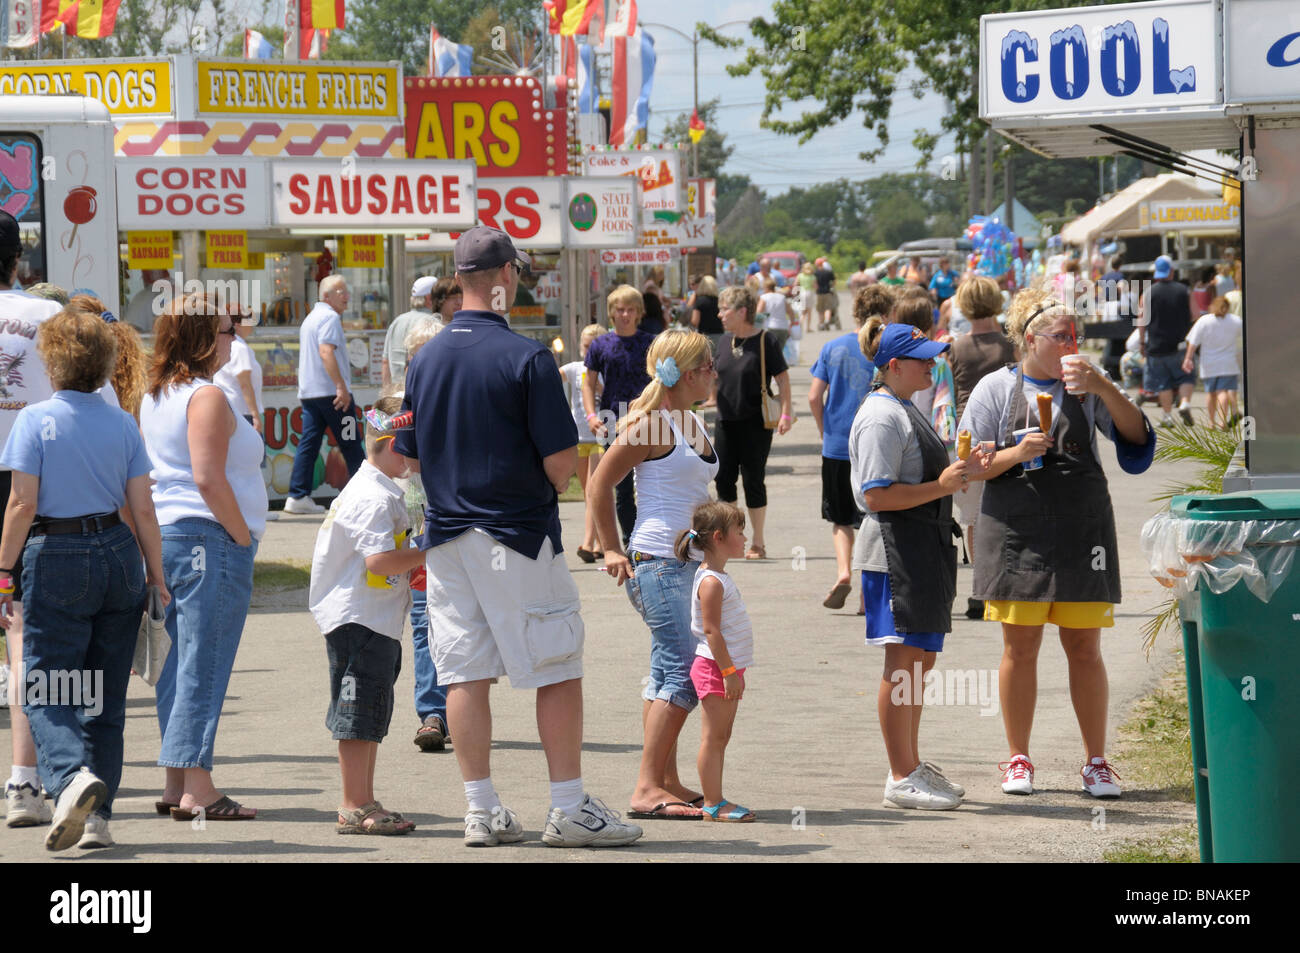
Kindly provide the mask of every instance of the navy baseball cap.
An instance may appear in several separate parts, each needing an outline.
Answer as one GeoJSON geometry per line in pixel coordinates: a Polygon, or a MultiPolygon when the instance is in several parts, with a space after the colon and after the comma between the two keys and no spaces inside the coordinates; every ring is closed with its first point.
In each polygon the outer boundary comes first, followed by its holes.
{"type": "Polygon", "coordinates": [[[910,358],[922,360],[932,359],[950,348],[949,344],[930,340],[926,334],[914,326],[905,324],[891,324],[886,326],[882,332],[876,355],[873,362],[878,367],[884,368],[892,358],[910,358]]]}
{"type": "Polygon", "coordinates": [[[1154,278],[1158,280],[1162,280],[1170,277],[1172,271],[1173,263],[1169,256],[1161,255],[1155,261],[1154,274],[1154,278]]]}
{"type": "Polygon", "coordinates": [[[505,232],[482,225],[476,225],[461,235],[455,245],[454,258],[457,273],[474,272],[498,268],[513,260],[523,268],[530,267],[531,259],[527,254],[516,250],[510,238],[505,232]]]}
{"type": "Polygon", "coordinates": [[[14,217],[6,211],[0,209],[0,250],[12,250],[22,247],[20,228],[14,217]]]}

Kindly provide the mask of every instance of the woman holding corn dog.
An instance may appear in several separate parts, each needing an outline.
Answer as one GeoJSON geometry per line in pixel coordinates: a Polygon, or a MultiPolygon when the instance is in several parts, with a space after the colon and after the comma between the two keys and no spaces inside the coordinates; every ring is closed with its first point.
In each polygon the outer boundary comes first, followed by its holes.
{"type": "Polygon", "coordinates": [[[1071,696],[1084,742],[1083,789],[1096,798],[1118,798],[1117,775],[1104,756],[1109,683],[1101,654],[1101,629],[1113,626],[1113,607],[1121,598],[1115,523],[1107,483],[1097,450],[1098,431],[1114,441],[1120,465],[1128,473],[1141,473],[1152,463],[1155,435],[1141,411],[1094,365],[1077,355],[1075,313],[1048,291],[1024,291],[1013,302],[1005,327],[1023,359],[978,381],[959,425],[975,442],[992,441],[997,451],[986,471],[971,478],[987,480],[975,533],[975,598],[986,600],[985,619],[1002,623],[1004,644],[998,687],[1011,760],[1002,763],[1004,793],[1033,794],[1033,766],[1029,758],[1029,739],[1037,696],[1037,658],[1046,623],[1056,624],[1068,661],[1071,696]]]}

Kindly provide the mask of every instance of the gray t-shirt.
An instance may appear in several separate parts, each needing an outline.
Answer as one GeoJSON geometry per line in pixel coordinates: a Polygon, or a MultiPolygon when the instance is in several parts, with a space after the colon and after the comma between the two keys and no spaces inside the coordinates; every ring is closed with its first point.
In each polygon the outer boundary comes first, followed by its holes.
{"type": "Polygon", "coordinates": [[[854,545],[852,564],[853,571],[888,572],[888,567],[878,514],[869,511],[864,490],[900,483],[916,484],[922,482],[923,466],[921,447],[914,431],[914,424],[905,407],[911,402],[901,402],[883,389],[877,389],[865,398],[854,419],[849,436],[850,471],[854,498],[865,515],[854,545]]]}
{"type": "Polygon", "coordinates": [[[440,317],[425,309],[414,309],[400,315],[394,319],[387,330],[383,347],[383,360],[389,364],[391,380],[398,384],[403,384],[407,360],[405,341],[410,332],[420,323],[442,324],[440,317]]]}
{"type": "MultiPolygon", "coordinates": [[[[1005,367],[996,370],[979,380],[971,394],[957,429],[971,431],[972,444],[990,440],[998,447],[1008,418],[1016,379],[1015,368],[1005,367]]],[[[1054,380],[1041,381],[1026,376],[1023,381],[1027,418],[1015,422],[1009,429],[1014,430],[1038,426],[1036,397],[1039,392],[1051,393],[1053,397],[1053,434],[1057,434],[1063,399],[1077,400],[1077,396],[1065,394],[1063,382],[1054,380]]],[[[1110,438],[1112,419],[1109,411],[1097,395],[1087,393],[1084,405],[1085,413],[1094,421],[1095,427],[1091,435],[1091,448],[1095,458],[1099,459],[1096,437],[1098,431],[1110,438]]]]}

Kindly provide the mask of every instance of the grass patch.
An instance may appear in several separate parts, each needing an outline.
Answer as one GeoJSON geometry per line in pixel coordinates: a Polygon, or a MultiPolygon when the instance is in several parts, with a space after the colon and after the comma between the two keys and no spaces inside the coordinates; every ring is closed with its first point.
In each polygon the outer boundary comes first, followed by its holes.
{"type": "Polygon", "coordinates": [[[280,590],[308,588],[310,584],[310,563],[302,561],[293,560],[289,561],[255,561],[254,572],[254,589],[271,590],[280,590]]]}
{"type": "Polygon", "coordinates": [[[1182,825],[1157,837],[1130,840],[1108,849],[1103,854],[1104,861],[1112,863],[1199,863],[1199,847],[1195,822],[1182,825]]]}
{"type": "Polygon", "coordinates": [[[585,498],[579,481],[577,477],[573,476],[570,480],[569,484],[564,493],[560,494],[558,498],[559,502],[583,502],[585,498]]]}
{"type": "MultiPolygon", "coordinates": [[[[1119,753],[1125,766],[1126,781],[1132,780],[1138,787],[1156,790],[1170,799],[1193,803],[1195,798],[1185,673],[1181,665],[1165,677],[1152,695],[1139,702],[1130,721],[1119,730],[1119,753]]],[[[1103,852],[1103,860],[1116,863],[1195,863],[1200,861],[1196,825],[1192,822],[1154,836],[1124,840],[1103,852]]]]}

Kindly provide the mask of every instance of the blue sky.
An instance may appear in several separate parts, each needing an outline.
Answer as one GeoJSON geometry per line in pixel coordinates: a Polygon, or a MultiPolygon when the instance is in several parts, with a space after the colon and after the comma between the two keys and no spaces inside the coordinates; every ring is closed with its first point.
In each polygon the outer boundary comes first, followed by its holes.
{"type": "MultiPolygon", "coordinates": [[[[731,77],[724,67],[743,58],[743,50],[725,50],[700,42],[700,101],[720,96],[722,102],[717,125],[730,144],[737,147],[725,170],[746,175],[773,195],[794,186],[813,184],[842,178],[861,179],[888,172],[913,170],[917,156],[910,143],[916,128],[937,130],[945,106],[941,98],[930,93],[918,101],[908,90],[905,77],[890,120],[891,147],[875,162],[868,164],[856,156],[875,144],[873,135],[862,126],[860,112],[822,132],[806,144],[759,127],[765,90],[761,76],[731,77]]],[[[651,102],[650,139],[657,142],[666,121],[692,109],[692,63],[690,42],[666,30],[646,27],[655,40],[658,59],[651,102]]],[[[667,0],[637,0],[640,21],[661,23],[691,35],[696,21],[713,25],[771,15],[772,4],[750,0],[693,0],[689,4],[667,0]]],[[[727,35],[750,40],[750,33],[743,24],[722,30],[727,35]]],[[[939,159],[951,148],[951,139],[942,141],[932,164],[937,172],[939,159]]],[[[797,102],[784,107],[790,117],[802,112],[797,102]]]]}

